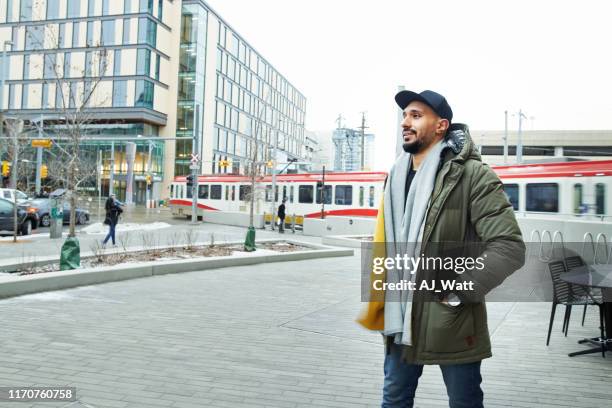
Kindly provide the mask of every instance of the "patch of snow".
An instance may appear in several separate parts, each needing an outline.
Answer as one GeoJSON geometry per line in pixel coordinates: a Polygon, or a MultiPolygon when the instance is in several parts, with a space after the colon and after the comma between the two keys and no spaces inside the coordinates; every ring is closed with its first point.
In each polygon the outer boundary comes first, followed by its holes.
{"type": "MultiPolygon", "coordinates": [[[[128,231],[132,231],[136,230],[145,231],[156,230],[165,228],[170,227],[170,224],[163,222],[154,222],[146,224],[130,223],[119,223],[116,228],[117,233],[128,231]]],[[[108,226],[101,223],[95,223],[79,230],[83,233],[93,235],[97,234],[102,235],[108,233],[108,226]]]]}

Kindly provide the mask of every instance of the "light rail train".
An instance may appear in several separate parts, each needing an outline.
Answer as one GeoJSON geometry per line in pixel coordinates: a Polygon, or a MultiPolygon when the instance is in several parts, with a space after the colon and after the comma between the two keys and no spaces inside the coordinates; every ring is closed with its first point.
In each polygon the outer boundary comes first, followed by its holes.
{"type": "MultiPolygon", "coordinates": [[[[597,161],[579,161],[500,166],[492,167],[504,184],[504,190],[517,213],[555,219],[573,219],[611,221],[612,205],[612,160],[597,161]]],[[[326,173],[324,181],[322,173],[284,174],[276,176],[276,191],[273,195],[271,175],[258,178],[256,184],[255,214],[271,213],[273,208],[277,208],[284,196],[287,200],[287,213],[306,218],[319,218],[323,209],[326,216],[375,217],[383,191],[386,172],[352,172],[348,173],[326,173]]],[[[249,177],[237,175],[204,175],[198,177],[198,216],[208,211],[219,211],[229,213],[248,213],[251,183],[249,177]]],[[[174,215],[190,215],[192,203],[191,188],[187,188],[185,177],[176,177],[171,187],[170,205],[174,215]]]]}

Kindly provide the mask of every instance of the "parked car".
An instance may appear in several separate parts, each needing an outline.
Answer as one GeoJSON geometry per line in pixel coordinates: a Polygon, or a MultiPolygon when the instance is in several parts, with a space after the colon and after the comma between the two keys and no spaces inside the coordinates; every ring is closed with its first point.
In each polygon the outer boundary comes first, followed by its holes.
{"type": "MultiPolygon", "coordinates": [[[[40,220],[40,225],[44,227],[49,227],[51,223],[50,206],[50,200],[45,198],[38,198],[29,201],[28,204],[37,214],[40,220]]],[[[81,225],[89,223],[90,219],[90,214],[87,210],[77,207],[76,212],[76,221],[77,225],[81,225]]],[[[63,223],[68,224],[70,220],[70,205],[67,203],[63,203],[63,223]]]]}
{"type": "MultiPolygon", "coordinates": [[[[22,235],[30,235],[33,229],[37,228],[39,221],[37,213],[27,206],[17,204],[18,206],[17,212],[18,220],[18,232],[22,235]]],[[[0,197],[0,234],[13,234],[14,226],[14,207],[16,204],[9,200],[0,197]]]]}
{"type": "Polygon", "coordinates": [[[15,199],[17,199],[17,202],[20,203],[27,201],[29,198],[26,194],[18,190],[14,189],[4,188],[0,188],[0,198],[6,199],[10,201],[15,202],[15,199]]]}

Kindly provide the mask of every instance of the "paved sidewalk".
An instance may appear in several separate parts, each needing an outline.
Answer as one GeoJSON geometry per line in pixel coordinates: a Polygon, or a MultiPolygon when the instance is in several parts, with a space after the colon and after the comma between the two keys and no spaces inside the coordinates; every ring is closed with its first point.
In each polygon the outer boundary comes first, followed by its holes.
{"type": "MultiPolygon", "coordinates": [[[[2,350],[0,357],[0,385],[67,385],[77,387],[78,403],[0,404],[5,407],[269,407],[378,407],[381,396],[383,349],[379,336],[361,329],[353,321],[359,309],[359,256],[222,269],[147,278],[0,300],[0,313],[3,317],[2,350]]],[[[583,348],[574,341],[597,333],[597,309],[589,310],[585,327],[580,327],[577,310],[566,339],[560,334],[562,313],[558,311],[550,347],[544,346],[550,305],[543,303],[496,303],[489,306],[495,356],[482,364],[487,407],[602,407],[609,403],[612,361],[597,355],[569,358],[565,353],[583,348]]],[[[426,367],[419,386],[416,407],[448,407],[439,368],[426,367]]]]}

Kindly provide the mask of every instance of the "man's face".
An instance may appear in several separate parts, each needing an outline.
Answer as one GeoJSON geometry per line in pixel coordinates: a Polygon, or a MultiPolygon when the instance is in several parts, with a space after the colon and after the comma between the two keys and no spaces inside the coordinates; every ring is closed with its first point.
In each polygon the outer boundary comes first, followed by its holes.
{"type": "Polygon", "coordinates": [[[432,144],[440,140],[448,127],[448,121],[439,117],[428,105],[418,101],[413,101],[403,110],[403,120],[401,124],[403,130],[402,134],[404,139],[403,148],[407,153],[415,154],[426,149],[432,144]]]}

